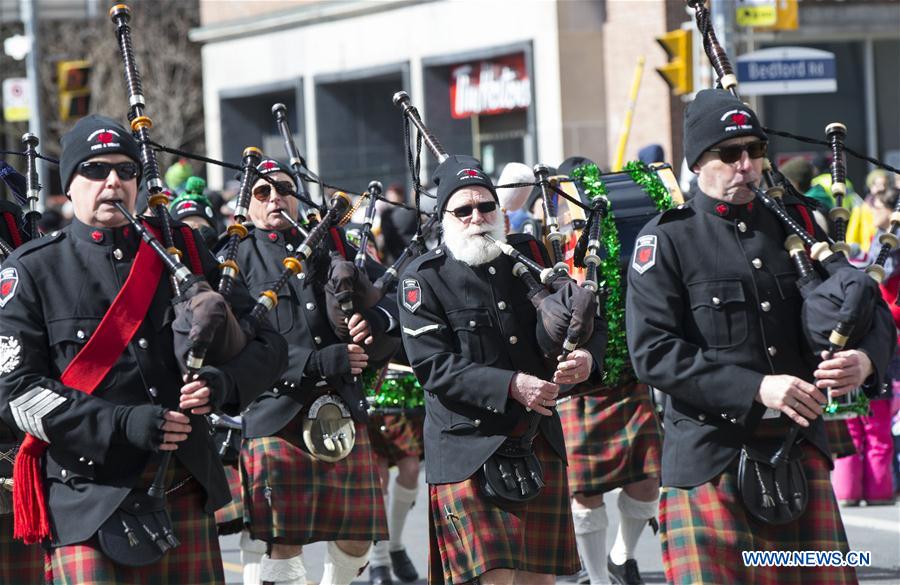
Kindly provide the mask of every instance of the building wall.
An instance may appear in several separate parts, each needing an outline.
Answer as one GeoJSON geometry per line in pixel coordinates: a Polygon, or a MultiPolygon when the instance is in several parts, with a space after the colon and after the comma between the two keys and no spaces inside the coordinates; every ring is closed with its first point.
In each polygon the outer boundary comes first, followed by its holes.
{"type": "Polygon", "coordinates": [[[663,146],[668,161],[673,156],[672,141],[672,125],[681,123],[680,119],[672,120],[671,93],[668,86],[655,69],[669,61],[665,52],[654,40],[667,31],[666,1],[634,1],[624,2],[616,0],[607,2],[607,17],[603,32],[605,48],[603,62],[606,90],[605,114],[608,131],[606,137],[609,163],[613,162],[625,118],[634,71],[640,56],[644,56],[646,60],[624,159],[628,161],[636,159],[639,148],[651,143],[657,143],[663,146]]]}
{"type": "MultiPolygon", "coordinates": [[[[249,36],[238,36],[219,41],[207,38],[203,49],[204,89],[208,153],[214,157],[221,155],[219,96],[221,91],[267,84],[302,77],[307,120],[313,120],[315,76],[358,70],[406,62],[410,64],[412,101],[420,107],[427,123],[427,110],[422,107],[421,61],[426,58],[530,41],[534,48],[535,103],[539,160],[562,161],[563,153],[556,4],[543,0],[518,0],[515,4],[502,0],[482,0],[476,3],[444,1],[427,2],[359,16],[327,21],[249,36]]],[[[311,169],[317,167],[316,126],[307,121],[307,145],[297,145],[305,150],[311,169]]],[[[221,185],[222,174],[219,169],[208,168],[212,186],[221,185]]],[[[371,98],[391,100],[390,94],[371,98]]]]}
{"type": "Polygon", "coordinates": [[[201,26],[207,26],[223,22],[239,21],[252,19],[260,16],[277,13],[313,3],[317,0],[200,0],[201,26]]]}

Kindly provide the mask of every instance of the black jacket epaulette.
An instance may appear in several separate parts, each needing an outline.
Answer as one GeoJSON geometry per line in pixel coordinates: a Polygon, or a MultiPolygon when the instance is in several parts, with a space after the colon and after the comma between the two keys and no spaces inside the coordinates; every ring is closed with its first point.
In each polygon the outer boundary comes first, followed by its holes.
{"type": "Polygon", "coordinates": [[[9,259],[22,257],[34,251],[42,248],[52,243],[60,242],[65,238],[65,234],[62,232],[57,230],[40,238],[30,240],[24,243],[18,248],[14,252],[9,259]]]}
{"type": "Polygon", "coordinates": [[[683,203],[662,212],[647,225],[652,225],[655,221],[656,225],[661,225],[673,221],[690,217],[696,212],[686,203],[683,203]]]}

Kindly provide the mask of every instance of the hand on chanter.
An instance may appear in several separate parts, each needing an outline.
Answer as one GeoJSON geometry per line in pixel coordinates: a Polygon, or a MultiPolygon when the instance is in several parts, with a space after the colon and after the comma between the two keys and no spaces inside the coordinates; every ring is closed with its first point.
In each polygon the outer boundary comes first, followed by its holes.
{"type": "Polygon", "coordinates": [[[756,400],[768,407],[782,412],[802,427],[808,427],[810,422],[822,414],[823,406],[826,402],[824,395],[812,384],[794,376],[788,375],[768,375],[763,378],[757,395],[756,400]]]}
{"type": "Polygon", "coordinates": [[[515,374],[512,380],[510,392],[511,396],[527,408],[545,416],[549,416],[553,413],[549,409],[555,406],[557,396],[559,392],[559,384],[551,383],[531,375],[519,372],[515,374]]]}
{"type": "Polygon", "coordinates": [[[821,355],[823,360],[814,373],[817,387],[823,390],[828,389],[831,396],[834,397],[843,395],[862,385],[865,381],[874,371],[871,361],[865,353],[859,350],[842,350],[829,357],[828,352],[823,351],[821,355]]]}
{"type": "Polygon", "coordinates": [[[576,349],[569,354],[566,360],[559,362],[553,377],[552,381],[561,385],[573,385],[586,381],[590,375],[593,362],[593,358],[589,352],[583,349],[576,349]]]}

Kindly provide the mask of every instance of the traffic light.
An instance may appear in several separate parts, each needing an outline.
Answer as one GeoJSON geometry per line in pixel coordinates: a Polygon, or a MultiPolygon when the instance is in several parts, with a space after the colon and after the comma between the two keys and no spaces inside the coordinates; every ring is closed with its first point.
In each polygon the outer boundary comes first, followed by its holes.
{"type": "Polygon", "coordinates": [[[88,113],[90,100],[89,78],[91,67],[89,62],[84,60],[66,61],[59,62],[57,67],[59,95],[59,114],[61,120],[70,120],[82,117],[88,113]]]}
{"type": "Polygon", "coordinates": [[[664,79],[676,95],[681,95],[691,93],[693,89],[693,71],[692,34],[690,30],[678,29],[667,33],[656,39],[666,52],[670,59],[667,64],[656,69],[664,79]]]}

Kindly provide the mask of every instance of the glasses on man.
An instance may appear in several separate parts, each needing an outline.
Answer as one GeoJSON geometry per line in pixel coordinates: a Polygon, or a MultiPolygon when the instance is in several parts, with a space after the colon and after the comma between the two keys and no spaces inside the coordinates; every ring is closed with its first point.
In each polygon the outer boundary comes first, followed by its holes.
{"type": "Polygon", "coordinates": [[[99,161],[90,161],[80,163],[78,167],[78,174],[79,174],[90,180],[97,181],[106,179],[114,168],[119,179],[123,181],[127,181],[135,178],[139,172],[138,165],[133,162],[129,162],[111,163],[99,161]]]}
{"type": "Polygon", "coordinates": [[[767,152],[768,143],[763,141],[756,141],[746,144],[732,145],[709,149],[709,152],[716,153],[721,161],[728,164],[737,162],[741,159],[743,152],[746,151],[750,159],[759,159],[766,156],[767,152]]]}
{"type": "Polygon", "coordinates": [[[474,209],[477,209],[481,215],[493,212],[497,209],[497,203],[494,201],[488,201],[486,202],[482,202],[476,205],[465,205],[452,210],[446,210],[446,212],[451,214],[460,219],[465,219],[469,217],[473,214],[474,209]]]}
{"type": "MultiPolygon", "coordinates": [[[[272,191],[272,184],[264,183],[254,188],[252,192],[253,197],[259,201],[264,202],[270,198],[272,191]]],[[[296,195],[293,183],[286,181],[275,181],[274,186],[275,190],[279,195],[283,197],[296,195]]]]}

